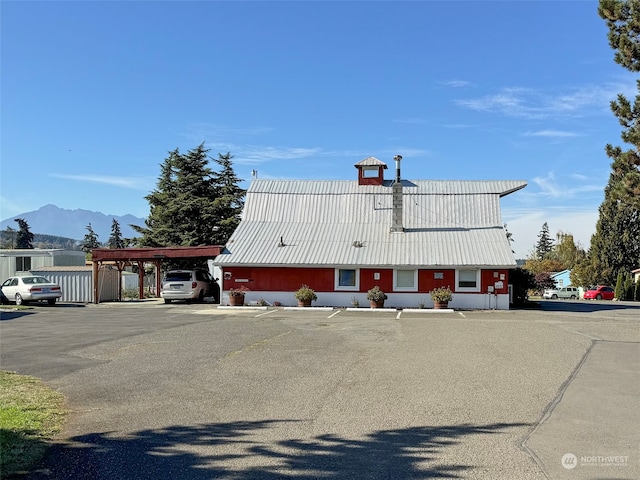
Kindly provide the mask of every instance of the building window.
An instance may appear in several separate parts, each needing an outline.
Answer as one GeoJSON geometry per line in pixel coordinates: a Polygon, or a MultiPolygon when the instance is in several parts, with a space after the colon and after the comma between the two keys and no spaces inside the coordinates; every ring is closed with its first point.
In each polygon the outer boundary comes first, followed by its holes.
{"type": "Polygon", "coordinates": [[[394,291],[417,291],[417,270],[414,269],[408,270],[395,269],[394,272],[394,291]]]}
{"type": "Polygon", "coordinates": [[[31,270],[31,257],[16,257],[16,266],[15,270],[18,271],[27,271],[31,270]]]}
{"type": "Polygon", "coordinates": [[[461,269],[456,271],[456,291],[480,292],[480,269],[461,269]]]}
{"type": "Polygon", "coordinates": [[[363,178],[377,178],[379,175],[379,167],[375,166],[366,166],[362,167],[362,174],[363,178]]]}
{"type": "Polygon", "coordinates": [[[564,286],[563,282],[564,283],[563,279],[558,279],[557,282],[556,281],[558,287],[562,288],[564,286]]]}
{"type": "Polygon", "coordinates": [[[335,269],[335,280],[336,290],[351,290],[355,291],[359,290],[359,273],[358,269],[335,269]]]}

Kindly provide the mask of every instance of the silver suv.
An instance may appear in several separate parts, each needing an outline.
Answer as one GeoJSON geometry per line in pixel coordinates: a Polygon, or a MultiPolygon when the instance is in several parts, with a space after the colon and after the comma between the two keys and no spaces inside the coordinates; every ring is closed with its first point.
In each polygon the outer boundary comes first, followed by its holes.
{"type": "Polygon", "coordinates": [[[543,294],[543,299],[556,299],[560,298],[569,299],[575,299],[579,298],[579,293],[578,288],[574,287],[564,287],[557,289],[550,289],[546,290],[543,294]]]}
{"type": "Polygon", "coordinates": [[[185,300],[188,302],[195,300],[202,302],[205,297],[211,297],[215,295],[215,291],[214,287],[215,281],[208,271],[199,269],[193,270],[173,270],[166,272],[165,276],[162,282],[160,296],[164,299],[164,303],[170,303],[174,300],[185,300]]]}

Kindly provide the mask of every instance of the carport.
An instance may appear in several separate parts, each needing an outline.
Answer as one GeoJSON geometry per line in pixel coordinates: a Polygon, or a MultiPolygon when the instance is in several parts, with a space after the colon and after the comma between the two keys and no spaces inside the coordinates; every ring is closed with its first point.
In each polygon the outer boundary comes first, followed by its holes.
{"type": "Polygon", "coordinates": [[[156,292],[160,292],[160,267],[163,260],[172,259],[212,259],[219,255],[224,247],[220,246],[199,246],[195,247],[169,247],[147,248],[128,248],[118,249],[98,248],[92,249],[94,303],[100,303],[98,287],[98,273],[102,264],[108,262],[116,265],[120,275],[126,265],[137,265],[139,278],[139,298],[144,298],[144,263],[154,263],[156,274],[156,292]]]}

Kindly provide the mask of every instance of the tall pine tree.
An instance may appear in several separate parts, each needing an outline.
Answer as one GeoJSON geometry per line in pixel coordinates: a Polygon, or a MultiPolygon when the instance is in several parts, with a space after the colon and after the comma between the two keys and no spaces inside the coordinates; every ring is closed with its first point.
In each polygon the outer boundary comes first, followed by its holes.
{"type": "Polygon", "coordinates": [[[118,249],[125,248],[125,241],[123,240],[119,223],[114,217],[112,223],[111,234],[107,242],[108,248],[113,249],[118,249]]]}
{"type": "Polygon", "coordinates": [[[241,180],[236,176],[232,166],[232,156],[228,151],[226,155],[219,154],[215,161],[220,165],[221,169],[213,175],[213,180],[216,190],[216,197],[214,203],[214,207],[217,219],[215,227],[214,238],[222,245],[225,243],[237,227],[240,221],[240,217],[244,204],[244,196],[246,191],[238,186],[241,180]]]}
{"type": "Polygon", "coordinates": [[[240,181],[233,170],[230,153],[224,156],[220,155],[216,161],[223,169],[219,172],[214,172],[209,166],[210,159],[207,148],[202,144],[183,155],[178,149],[171,151],[161,166],[161,170],[156,187],[146,198],[150,206],[150,213],[145,223],[145,227],[132,227],[142,235],[137,242],[142,246],[160,247],[176,246],[224,245],[239,222],[245,191],[237,185],[240,181]]]}
{"type": "Polygon", "coordinates": [[[19,227],[16,238],[16,242],[15,249],[33,249],[33,243],[34,237],[26,220],[22,218],[18,218],[13,221],[17,222],[19,227]]]}
{"type": "Polygon", "coordinates": [[[93,230],[90,222],[86,227],[87,233],[85,235],[81,245],[81,250],[86,253],[90,253],[92,249],[100,247],[98,240],[98,236],[93,230]]]}
{"type": "Polygon", "coordinates": [[[546,221],[542,227],[541,231],[538,236],[538,241],[535,247],[535,255],[538,260],[544,260],[549,254],[553,250],[554,244],[553,240],[550,235],[548,225],[546,221]]]}

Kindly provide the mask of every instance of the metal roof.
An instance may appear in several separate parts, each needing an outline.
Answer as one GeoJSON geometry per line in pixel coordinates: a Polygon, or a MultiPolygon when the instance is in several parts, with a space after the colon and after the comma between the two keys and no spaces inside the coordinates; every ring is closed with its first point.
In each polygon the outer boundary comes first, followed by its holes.
{"type": "Polygon", "coordinates": [[[385,169],[387,169],[387,167],[385,163],[375,157],[371,156],[360,161],[354,165],[357,168],[361,166],[381,166],[385,169]]]}
{"type": "Polygon", "coordinates": [[[525,181],[403,181],[403,224],[405,231],[401,233],[389,233],[392,222],[392,182],[387,181],[382,185],[358,185],[358,181],[302,181],[261,179],[253,181],[247,193],[242,220],[221,254],[213,262],[218,265],[375,266],[496,266],[509,267],[517,265],[504,230],[500,209],[500,197],[525,187],[525,181]]]}

